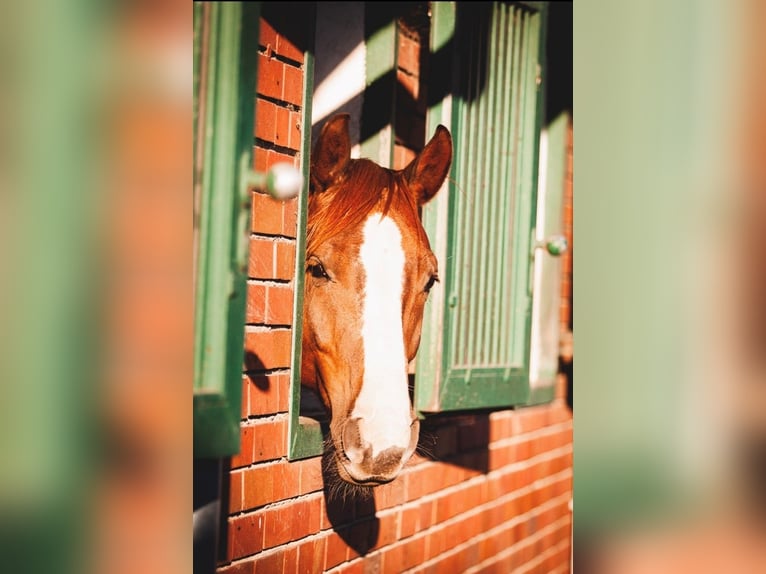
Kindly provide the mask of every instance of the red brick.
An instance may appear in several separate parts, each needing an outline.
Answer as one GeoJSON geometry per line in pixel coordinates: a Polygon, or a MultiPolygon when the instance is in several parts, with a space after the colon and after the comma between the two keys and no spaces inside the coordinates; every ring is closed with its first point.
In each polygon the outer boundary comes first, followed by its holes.
{"type": "Polygon", "coordinates": [[[380,572],[379,563],[379,558],[376,554],[363,560],[359,560],[353,563],[342,566],[338,571],[338,574],[364,574],[367,572],[380,572]]]}
{"type": "Polygon", "coordinates": [[[272,49],[276,49],[277,41],[277,33],[271,24],[263,18],[260,18],[259,44],[265,47],[270,45],[272,49]]]}
{"type": "Polygon", "coordinates": [[[275,471],[271,465],[266,467],[258,467],[247,469],[243,471],[243,506],[246,510],[258,508],[278,499],[274,494],[274,490],[275,482],[274,477],[275,471]]]}
{"type": "Polygon", "coordinates": [[[250,385],[247,378],[243,378],[242,385],[241,415],[241,419],[246,419],[250,413],[250,385]]]}
{"type": "Polygon", "coordinates": [[[403,546],[396,546],[396,547],[388,549],[382,554],[382,565],[379,571],[383,574],[398,574],[404,571],[403,562],[403,546]]]}
{"type": "Polygon", "coordinates": [[[283,203],[263,193],[253,193],[252,197],[251,226],[251,231],[254,233],[268,235],[280,235],[283,231],[283,203]]]}
{"type": "Polygon", "coordinates": [[[429,533],[427,537],[428,541],[427,548],[427,552],[424,556],[425,561],[431,559],[443,553],[452,547],[452,541],[447,540],[444,530],[441,530],[429,533]]]}
{"type": "Polygon", "coordinates": [[[228,558],[233,559],[239,558],[259,552],[263,547],[263,517],[260,515],[245,515],[229,519],[229,545],[231,554],[228,558]]]}
{"type": "Polygon", "coordinates": [[[302,138],[301,134],[302,116],[301,112],[294,112],[290,111],[289,128],[289,132],[288,147],[291,149],[300,150],[302,146],[302,138]]]}
{"type": "Polygon", "coordinates": [[[292,530],[293,540],[297,540],[318,532],[320,520],[319,511],[319,499],[321,495],[306,498],[295,504],[297,508],[288,510],[286,515],[288,520],[292,520],[292,530]]]}
{"type": "Polygon", "coordinates": [[[279,573],[286,572],[284,568],[285,560],[285,551],[281,549],[260,555],[255,563],[255,570],[256,574],[264,573],[268,574],[273,573],[279,573]]]}
{"type": "Polygon", "coordinates": [[[377,510],[382,510],[403,504],[407,499],[405,489],[405,480],[400,477],[392,482],[375,488],[374,495],[377,510]]]}
{"type": "MultiPolygon", "coordinates": [[[[300,494],[305,494],[322,490],[323,486],[322,468],[321,457],[316,457],[293,463],[299,467],[300,479],[300,494]]],[[[320,526],[324,529],[324,523],[320,526]]]]}
{"type": "Polygon", "coordinates": [[[312,500],[294,500],[287,504],[265,511],[264,516],[265,526],[264,547],[269,548],[306,537],[319,531],[319,514],[311,512],[312,500]]]}
{"type": "Polygon", "coordinates": [[[246,316],[246,323],[253,324],[262,324],[266,322],[266,308],[267,286],[260,284],[247,284],[247,291],[246,316]]]}
{"type": "Polygon", "coordinates": [[[378,517],[378,530],[377,539],[373,547],[375,550],[392,544],[397,541],[401,514],[399,511],[394,511],[378,517]]]}
{"type": "Polygon", "coordinates": [[[436,518],[437,522],[443,522],[468,510],[473,507],[480,505],[482,501],[480,498],[481,485],[473,485],[471,487],[451,492],[450,494],[440,497],[437,501],[437,505],[436,518]]]}
{"type": "Polygon", "coordinates": [[[325,530],[332,527],[332,525],[329,519],[327,508],[326,501],[323,497],[320,501],[320,529],[325,530]]]}
{"type": "Polygon", "coordinates": [[[300,165],[299,158],[273,150],[268,150],[267,157],[266,165],[267,165],[266,169],[278,163],[286,163],[290,164],[299,169],[300,169],[300,165]]]}
{"type": "Polygon", "coordinates": [[[303,72],[298,68],[296,68],[285,64],[284,69],[284,86],[282,99],[287,102],[298,106],[302,106],[303,86],[303,72]]]}
{"type": "Polygon", "coordinates": [[[282,368],[289,368],[291,359],[291,332],[287,330],[276,330],[272,331],[245,332],[245,368],[249,371],[282,368]]]}
{"type": "Polygon", "coordinates": [[[296,238],[297,232],[298,198],[294,198],[284,203],[283,235],[293,238],[296,238]]]}
{"type": "Polygon", "coordinates": [[[270,142],[274,142],[275,138],[277,123],[277,108],[273,103],[263,99],[258,98],[256,102],[256,110],[254,132],[255,137],[270,142]]]}
{"type": "Polygon", "coordinates": [[[268,154],[269,150],[267,150],[259,146],[253,146],[253,169],[256,171],[263,172],[267,170],[269,166],[268,162],[269,158],[268,154]]]}
{"type": "Polygon", "coordinates": [[[278,242],[276,245],[276,258],[275,273],[274,277],[278,279],[288,280],[294,278],[295,268],[295,244],[291,242],[278,242]]]}
{"type": "Polygon", "coordinates": [[[258,466],[244,470],[243,504],[245,509],[251,509],[263,506],[269,503],[291,498],[298,495],[300,479],[298,467],[286,462],[281,462],[262,466],[258,466]]]}
{"type": "Polygon", "coordinates": [[[235,564],[229,565],[218,569],[215,571],[219,574],[254,574],[254,561],[246,561],[235,564]]]}
{"type": "Polygon", "coordinates": [[[283,100],[283,77],[285,65],[281,62],[273,58],[270,58],[264,55],[259,55],[258,62],[258,79],[257,86],[258,94],[279,100],[283,100]]]}
{"type": "Polygon", "coordinates": [[[399,538],[402,539],[410,537],[420,529],[420,507],[414,506],[407,508],[401,510],[400,527],[400,531],[399,538]]]}
{"type": "Polygon", "coordinates": [[[273,285],[268,287],[268,301],[266,322],[272,325],[292,325],[294,297],[294,292],[292,286],[280,285],[273,285]]]}
{"type": "Polygon", "coordinates": [[[420,519],[419,517],[420,531],[425,530],[431,527],[435,523],[434,519],[435,511],[435,502],[431,501],[422,502],[419,507],[420,519]]]}
{"type": "Polygon", "coordinates": [[[425,537],[420,536],[410,541],[403,545],[402,550],[401,567],[404,569],[408,569],[413,567],[420,563],[425,552],[425,537]]]}
{"type": "Polygon", "coordinates": [[[275,277],[276,259],[275,260],[276,249],[275,242],[268,239],[258,238],[251,238],[250,241],[248,274],[250,278],[265,279],[272,279],[275,277]]]}
{"type": "Polygon", "coordinates": [[[490,414],[489,439],[490,444],[497,441],[505,438],[509,438],[512,434],[511,429],[511,424],[510,411],[501,411],[490,414]]]}
{"type": "Polygon", "coordinates": [[[304,59],[304,55],[303,51],[294,45],[288,38],[283,35],[278,35],[277,40],[277,46],[276,50],[279,55],[303,64],[304,59]]]}
{"type": "Polygon", "coordinates": [[[270,548],[282,545],[293,540],[292,533],[293,520],[297,520],[295,509],[296,504],[291,504],[288,506],[284,506],[264,511],[264,548],[270,548]]]}
{"type": "Polygon", "coordinates": [[[478,553],[477,562],[481,562],[497,554],[501,548],[498,542],[498,534],[493,535],[484,535],[478,543],[478,553]]]}
{"type": "Polygon", "coordinates": [[[326,541],[325,537],[306,541],[298,547],[298,563],[297,574],[313,574],[322,571],[326,541]]]}
{"type": "Polygon", "coordinates": [[[250,389],[248,411],[251,416],[267,415],[287,411],[290,392],[290,378],[288,374],[280,373],[279,374],[259,375],[252,374],[245,376],[245,381],[250,389]]]}
{"type": "Polygon", "coordinates": [[[245,426],[240,429],[240,449],[238,454],[231,457],[231,468],[237,468],[249,465],[253,462],[253,442],[254,432],[252,426],[245,426]]]}
{"type": "Polygon", "coordinates": [[[274,459],[286,456],[287,452],[287,419],[256,423],[253,427],[253,447],[252,458],[255,462],[274,459]]]}
{"type": "Polygon", "coordinates": [[[317,492],[306,497],[306,501],[308,505],[309,512],[308,517],[308,522],[311,529],[311,533],[319,532],[322,528],[322,523],[324,518],[323,511],[326,509],[323,507],[324,499],[323,494],[317,492]]]}
{"type": "Polygon", "coordinates": [[[283,568],[282,572],[286,573],[291,572],[296,572],[298,563],[298,546],[293,546],[286,549],[284,556],[283,568]]]}
{"type": "Polygon", "coordinates": [[[326,552],[324,564],[324,569],[327,570],[336,566],[343,562],[347,561],[349,554],[349,547],[337,532],[332,531],[326,540],[326,552]]]}
{"type": "Polygon", "coordinates": [[[274,142],[280,146],[289,147],[290,130],[290,111],[283,107],[278,107],[276,110],[276,117],[275,126],[276,126],[274,142]]]}
{"type": "Polygon", "coordinates": [[[229,513],[233,513],[241,511],[243,508],[242,496],[243,484],[243,474],[238,472],[234,472],[229,475],[230,480],[229,499],[229,513]]]}
{"type": "Polygon", "coordinates": [[[459,481],[457,476],[463,472],[461,469],[452,465],[434,462],[417,466],[405,476],[406,500],[408,501],[417,500],[425,495],[433,493],[459,481]]]}

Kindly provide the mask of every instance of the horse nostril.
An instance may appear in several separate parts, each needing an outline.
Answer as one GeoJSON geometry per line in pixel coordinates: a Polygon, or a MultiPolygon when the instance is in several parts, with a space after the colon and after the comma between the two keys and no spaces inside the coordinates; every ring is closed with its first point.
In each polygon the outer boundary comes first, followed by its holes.
{"type": "Polygon", "coordinates": [[[341,434],[341,440],[343,451],[348,460],[354,464],[362,464],[366,457],[370,456],[371,452],[371,445],[365,444],[361,437],[358,424],[360,419],[356,418],[347,421],[341,434]]]}
{"type": "Polygon", "coordinates": [[[387,449],[382,452],[374,459],[373,464],[374,473],[380,475],[387,475],[397,470],[402,464],[405,451],[404,449],[392,447],[387,449]]]}

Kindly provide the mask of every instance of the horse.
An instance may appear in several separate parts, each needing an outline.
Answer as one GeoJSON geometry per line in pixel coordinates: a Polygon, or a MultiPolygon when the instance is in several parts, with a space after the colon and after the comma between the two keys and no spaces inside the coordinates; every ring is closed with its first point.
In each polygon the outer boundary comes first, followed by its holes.
{"type": "Polygon", "coordinates": [[[429,292],[438,279],[437,261],[419,217],[419,208],[434,197],[441,187],[452,163],[452,138],[446,127],[439,125],[430,141],[404,169],[395,171],[382,167],[368,159],[350,159],[349,114],[338,114],[322,127],[311,160],[307,226],[301,373],[302,384],[318,392],[330,419],[326,453],[344,484],[371,487],[394,481],[417,447],[420,425],[411,401],[407,366],[419,348],[424,308],[429,292]]]}

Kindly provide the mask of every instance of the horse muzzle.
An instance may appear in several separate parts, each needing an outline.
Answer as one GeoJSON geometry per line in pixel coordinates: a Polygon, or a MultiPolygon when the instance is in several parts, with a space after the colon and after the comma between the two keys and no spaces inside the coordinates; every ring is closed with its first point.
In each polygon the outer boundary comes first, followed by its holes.
{"type": "MultiPolygon", "coordinates": [[[[402,439],[383,441],[377,436],[372,442],[365,437],[363,418],[355,418],[347,420],[340,431],[341,447],[336,455],[340,475],[343,480],[355,484],[373,486],[388,483],[395,479],[416,449],[419,435],[419,421],[415,417],[406,432],[399,433],[402,439]]],[[[392,435],[382,435],[387,438],[392,435]]]]}

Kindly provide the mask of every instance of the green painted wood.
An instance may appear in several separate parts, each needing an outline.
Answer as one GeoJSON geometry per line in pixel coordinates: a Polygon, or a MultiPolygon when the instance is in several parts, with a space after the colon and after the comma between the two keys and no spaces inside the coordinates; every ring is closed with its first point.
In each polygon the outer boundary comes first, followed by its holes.
{"type": "MultiPolygon", "coordinates": [[[[289,409],[290,416],[288,429],[289,437],[288,460],[295,460],[320,455],[323,450],[323,434],[318,423],[308,418],[300,416],[302,341],[302,323],[304,291],[306,244],[306,229],[308,214],[308,209],[311,132],[311,111],[314,77],[314,39],[310,38],[307,44],[311,47],[304,53],[304,81],[303,92],[304,110],[300,132],[305,135],[301,147],[301,170],[304,177],[304,188],[299,197],[297,228],[296,263],[294,284],[295,294],[293,310],[291,375],[291,391],[289,409]]],[[[311,17],[307,20],[313,22],[315,18],[311,17]]]]}
{"type": "Polygon", "coordinates": [[[456,148],[449,188],[424,209],[424,222],[428,235],[439,244],[439,233],[447,233],[446,249],[435,249],[442,270],[444,295],[427,306],[417,374],[416,407],[425,412],[513,405],[526,402],[529,395],[529,356],[531,304],[530,284],[532,235],[535,214],[538,146],[542,98],[539,80],[543,53],[544,7],[498,2],[490,4],[437,3],[433,9],[431,49],[450,42],[461,49],[451,54],[455,76],[450,97],[428,109],[429,131],[437,119],[448,118],[456,148]],[[451,114],[445,114],[444,105],[451,106],[451,114]]]}
{"type": "Polygon", "coordinates": [[[215,457],[235,454],[239,449],[239,421],[241,410],[241,397],[247,262],[247,232],[249,220],[248,193],[244,182],[252,161],[253,94],[256,80],[259,3],[223,3],[209,5],[210,12],[207,63],[207,96],[204,121],[204,133],[195,135],[204,139],[205,155],[202,170],[202,192],[199,222],[199,239],[196,264],[194,386],[194,456],[199,457],[215,457]]]}

